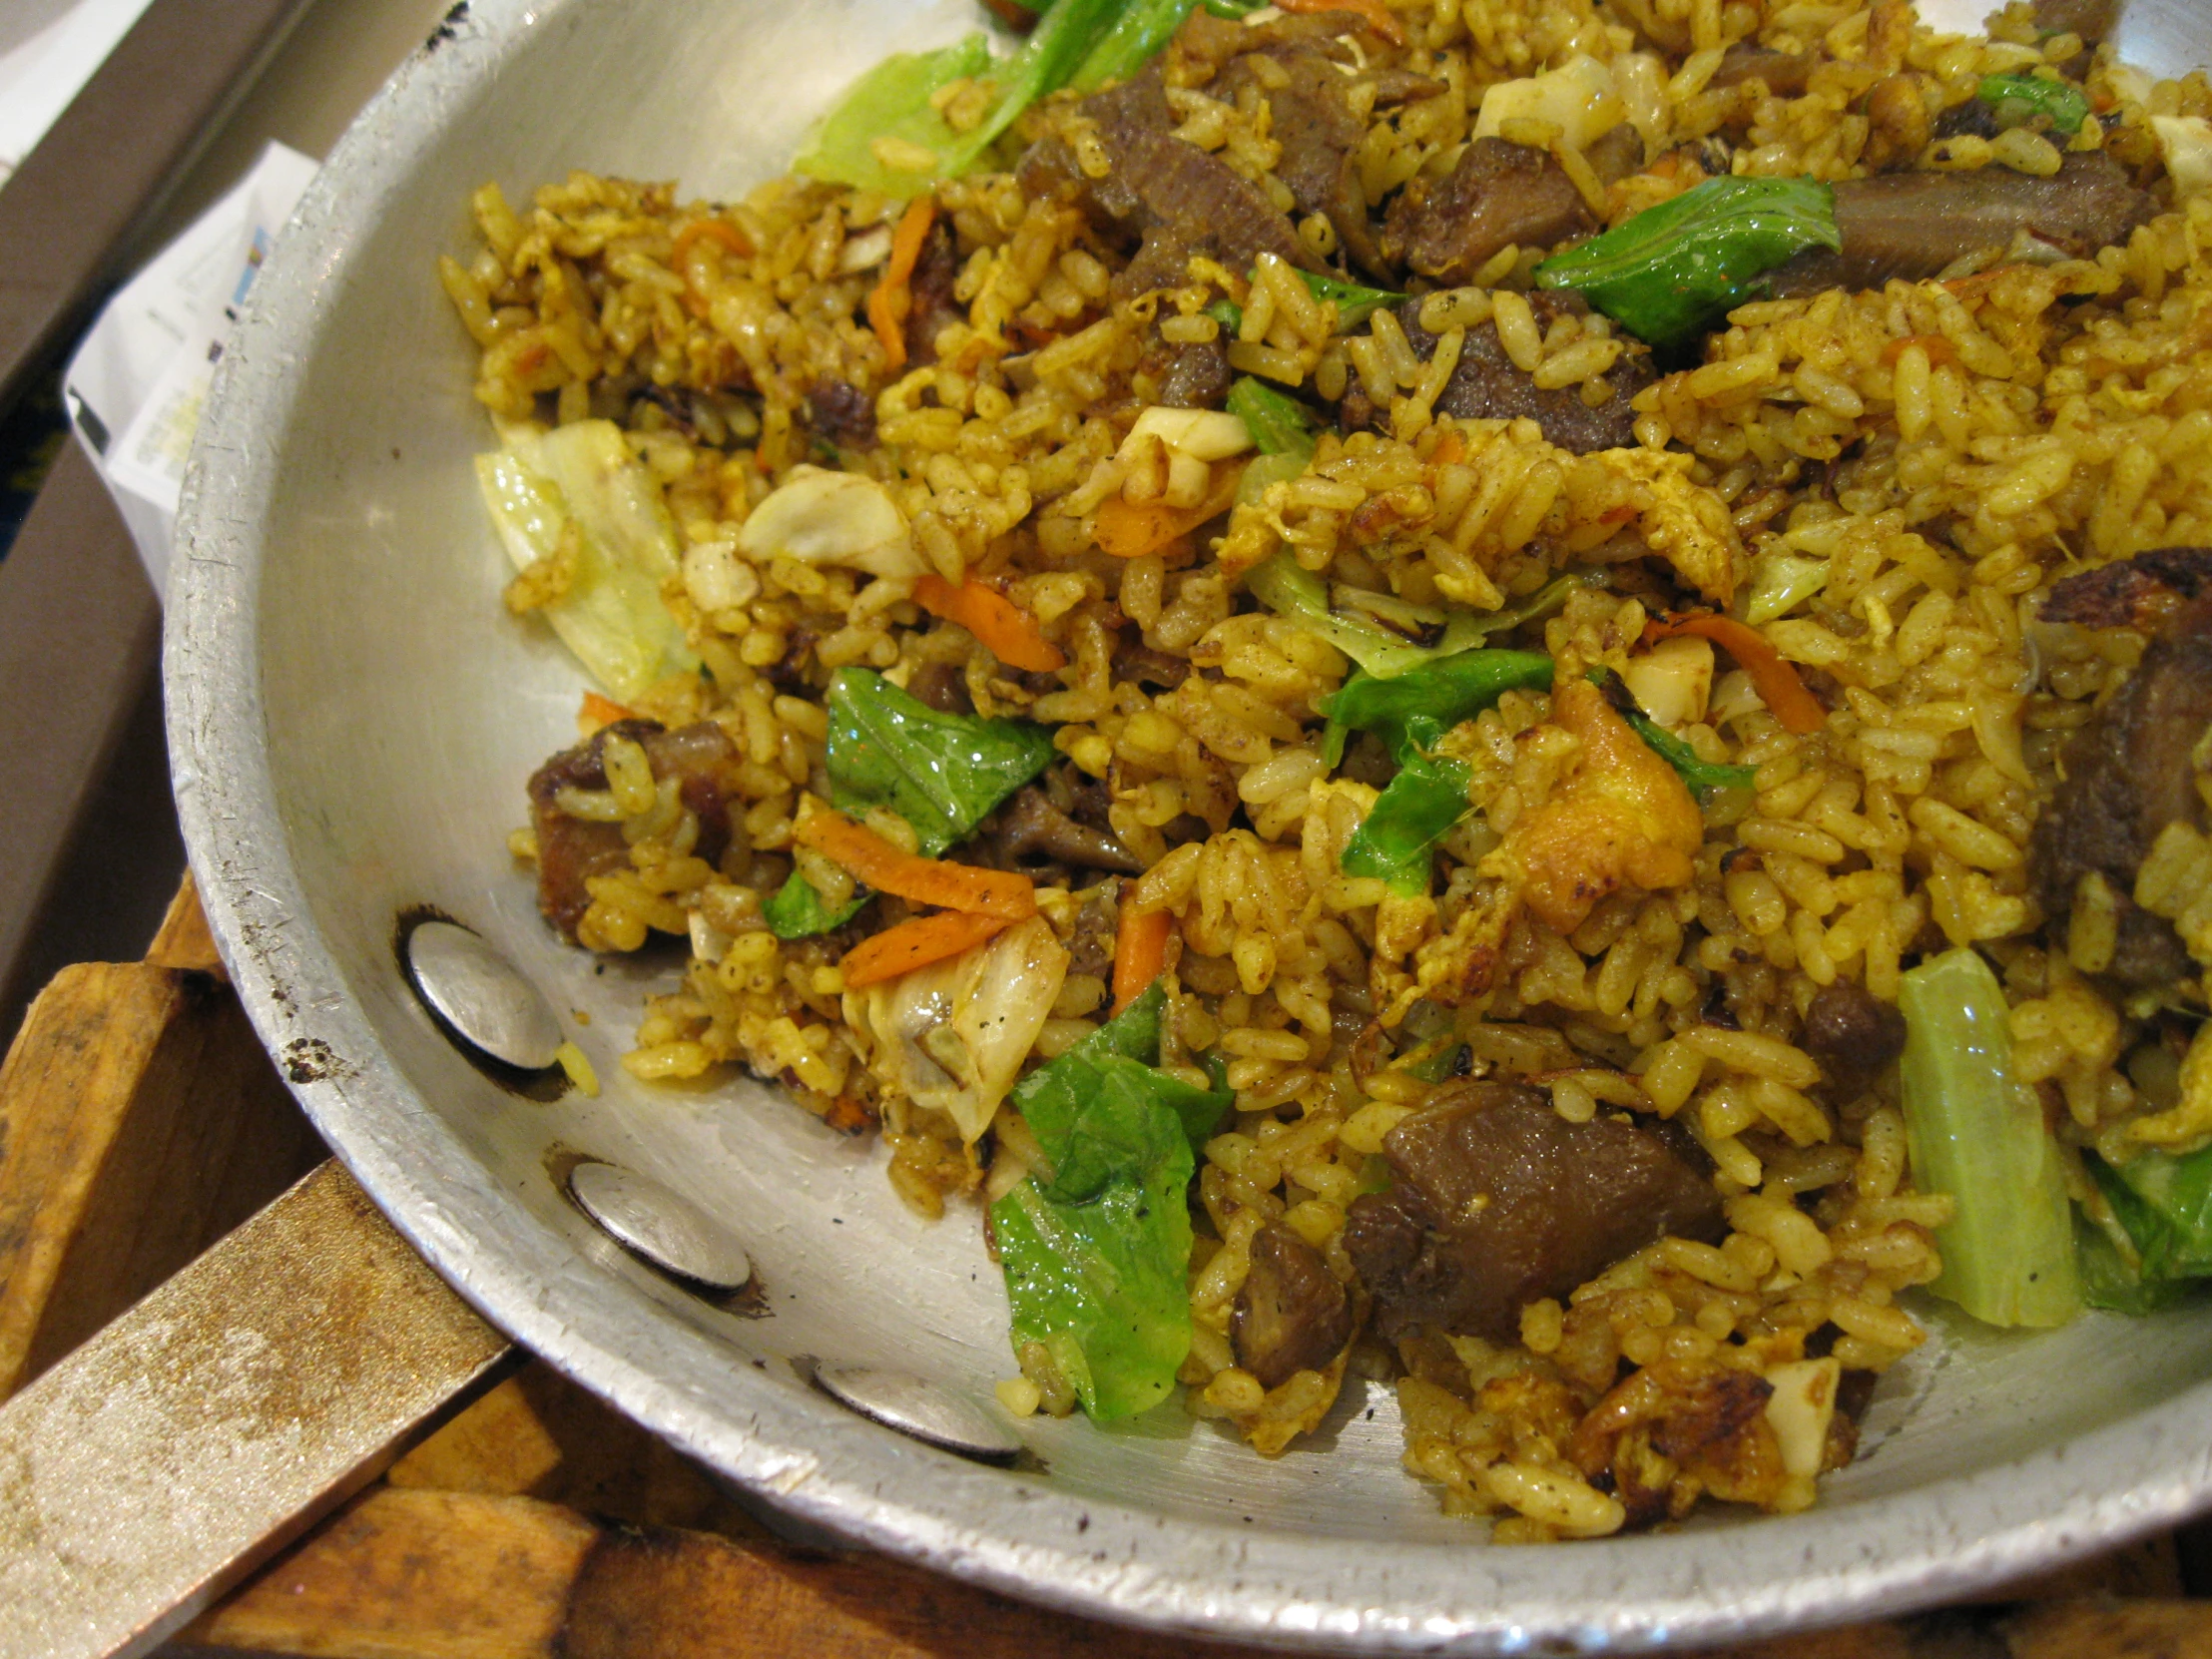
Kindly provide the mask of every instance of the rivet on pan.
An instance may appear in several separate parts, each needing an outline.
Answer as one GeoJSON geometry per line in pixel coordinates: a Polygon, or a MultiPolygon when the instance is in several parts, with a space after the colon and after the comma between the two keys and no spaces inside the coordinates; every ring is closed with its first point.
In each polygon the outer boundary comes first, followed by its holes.
{"type": "Polygon", "coordinates": [[[492,1058],[519,1070],[540,1071],[553,1065],[564,1036],[556,1014],[535,986],[473,931],[447,921],[426,918],[406,933],[405,954],[410,975],[420,995],[454,1032],[492,1058]]]}
{"type": "Polygon", "coordinates": [[[1011,1462],[1024,1447],[1013,1432],[967,1399],[915,1378],[899,1373],[863,1367],[817,1367],[814,1378],[824,1389],[859,1414],[913,1437],[963,1455],[991,1462],[1011,1462]]]}
{"type": "Polygon", "coordinates": [[[673,1275],[723,1292],[745,1287],[753,1275],[749,1256],[725,1230],[695,1205],[648,1178],[605,1162],[578,1163],[569,1178],[569,1193],[587,1216],[618,1242],[653,1265],[673,1275]]]}

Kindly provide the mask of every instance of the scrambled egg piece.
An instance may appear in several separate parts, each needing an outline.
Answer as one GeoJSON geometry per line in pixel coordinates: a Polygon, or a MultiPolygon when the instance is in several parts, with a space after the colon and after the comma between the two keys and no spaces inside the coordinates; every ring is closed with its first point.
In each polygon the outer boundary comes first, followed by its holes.
{"type": "Polygon", "coordinates": [[[1741,560],[1740,542],[1726,504],[1714,493],[1693,483],[1686,474],[1694,459],[1689,455],[1638,448],[1607,450],[1594,457],[1639,488],[1639,528],[1651,551],[1668,561],[1682,577],[1715,604],[1726,608],[1733,598],[1741,560]]]}
{"type": "Polygon", "coordinates": [[[1581,740],[1582,751],[1545,803],[1516,820],[1501,845],[1483,859],[1479,872],[1516,880],[1524,903],[1546,924],[1563,935],[1576,929],[1598,901],[1629,882],[1650,891],[1681,886],[1693,879],[1693,859],[1702,839],[1703,822],[1695,802],[1674,770],[1645,744],[1591,684],[1574,679],[1555,693],[1551,722],[1581,740]]]}

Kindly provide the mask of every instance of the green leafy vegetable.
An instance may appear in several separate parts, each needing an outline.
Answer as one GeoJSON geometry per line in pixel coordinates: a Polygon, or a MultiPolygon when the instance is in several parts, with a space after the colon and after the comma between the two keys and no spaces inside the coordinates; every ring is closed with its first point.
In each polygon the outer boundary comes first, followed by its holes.
{"type": "Polygon", "coordinates": [[[1232,20],[1239,20],[1257,10],[1264,4],[1270,3],[1270,0],[1202,0],[1204,9],[1216,16],[1232,20]]]}
{"type": "Polygon", "coordinates": [[[1450,1011],[1425,999],[1415,1002],[1401,1021],[1400,1034],[1410,1045],[1393,1064],[1395,1069],[1426,1083],[1437,1084],[1451,1076],[1468,1045],[1456,1040],[1456,1023],[1450,1011]]]}
{"type": "Polygon", "coordinates": [[[1489,707],[1508,689],[1550,689],[1553,661],[1543,654],[1505,650],[1475,649],[1437,658],[1414,670],[1389,678],[1358,673],[1320,707],[1333,727],[1377,732],[1396,756],[1413,740],[1417,726],[1431,726],[1438,735],[1489,707]]]}
{"type": "Polygon", "coordinates": [[[1352,728],[1376,732],[1388,747],[1398,770],[1347,844],[1339,863],[1349,875],[1380,877],[1396,893],[1412,896],[1428,891],[1434,845],[1467,812],[1470,775],[1463,763],[1431,752],[1451,728],[1490,706],[1507,690],[1551,686],[1552,660],[1541,654],[1475,649],[1438,659],[1388,680],[1358,673],[1321,706],[1330,723],[1325,741],[1326,760],[1333,769],[1341,760],[1345,733],[1352,728]]]}
{"type": "Polygon", "coordinates": [[[1756,767],[1705,762],[1686,741],[1670,733],[1639,711],[1624,712],[1624,719],[1645,743],[1674,769],[1687,787],[1695,794],[1728,790],[1747,790],[1752,787],[1757,771],[1756,767]]]}
{"type": "Polygon", "coordinates": [[[661,599],[661,585],[679,569],[679,543],[660,492],[613,422],[583,419],[544,433],[520,425],[507,431],[505,448],[475,458],[480,489],[503,546],[519,572],[545,560],[565,560],[569,567],[565,592],[537,609],[562,642],[617,701],[633,700],[668,675],[698,668],[680,626],[661,599]]]}
{"type": "MultiPolygon", "coordinates": [[[[1049,730],[1029,722],[948,714],[933,710],[871,671],[846,667],[832,677],[826,700],[829,729],[827,760],[832,806],[856,814],[881,806],[895,812],[913,828],[921,854],[933,857],[968,834],[1000,803],[1043,770],[1055,755],[1049,730]]],[[[834,912],[797,871],[763,908],[772,930],[785,939],[810,936],[840,924],[855,913],[865,894],[834,912]]]]}
{"type": "Polygon", "coordinates": [[[1318,300],[1334,300],[1338,308],[1337,326],[1339,332],[1349,331],[1363,322],[1378,308],[1396,305],[1408,296],[1404,293],[1360,285],[1321,274],[1301,271],[1299,276],[1318,300]]]}
{"type": "MultiPolygon", "coordinates": [[[[1430,890],[1433,847],[1468,813],[1470,773],[1462,762],[1413,749],[1399,763],[1395,773],[1346,846],[1340,864],[1350,876],[1382,878],[1393,892],[1412,897],[1430,890]]],[[[1424,739],[1430,743],[1443,736],[1440,729],[1424,739]]]]}
{"type": "Polygon", "coordinates": [[[1545,288],[1575,288],[1593,305],[1656,348],[1669,349],[1689,344],[1718,317],[1760,291],[1756,278],[1808,247],[1841,248],[1830,185],[1803,179],[1724,177],[1706,182],[1535,268],[1536,280],[1545,288]]]}
{"type": "Polygon", "coordinates": [[[956,170],[948,165],[964,143],[930,101],[932,96],[957,80],[981,77],[990,71],[992,59],[988,37],[977,32],[948,47],[928,53],[890,55],[861,77],[821,124],[793,165],[797,173],[900,198],[916,196],[956,170]],[[887,166],[882,156],[903,150],[936,158],[934,164],[908,171],[887,166]]]}
{"type": "Polygon", "coordinates": [[[1167,1395],[1191,1342],[1187,1278],[1192,1239],[1186,1196],[1195,1165],[1194,1148],[1232,1104],[1229,1092],[1201,1090],[1155,1067],[1165,989],[1157,983],[1097,1032],[1020,1082],[1011,1096],[1053,1169],[1025,1179],[992,1206],[990,1216],[1010,1301],[1012,1344],[1042,1343],[1095,1420],[1112,1420],[1147,1408],[1167,1395]]]}
{"type": "Polygon", "coordinates": [[[1225,297],[1208,304],[1203,313],[1215,319],[1225,334],[1234,335],[1241,329],[1243,313],[1242,308],[1232,300],[1225,297]]]}
{"type": "Polygon", "coordinates": [[[1909,1025],[1902,1065],[1903,1099],[1914,1179],[1921,1191],[1947,1194],[1955,1203],[1954,1219],[1936,1232],[1944,1270],[1929,1289],[1990,1325],[2049,1328],[2066,1323],[2082,1306],[2073,1227],[2057,1150],[2034,1093],[2016,1084],[2011,1071],[2009,1012],[2001,987],[1984,959],[1963,946],[1924,963],[1903,977],[1899,1003],[1909,1025]]]}
{"type": "Polygon", "coordinates": [[[2179,1157],[2150,1149],[2124,1164],[2114,1165],[2088,1154],[2084,1157],[2118,1219],[2141,1255],[2145,1276],[2159,1280],[2212,1277],[2212,1147],[2179,1157]]]}
{"type": "MultiPolygon", "coordinates": [[[[1272,555],[1246,575],[1246,585],[1255,597],[1277,613],[1303,623],[1357,663],[1368,677],[1386,680],[1471,649],[1490,634],[1505,632],[1558,611],[1584,578],[1572,575],[1557,577],[1515,607],[1491,613],[1421,607],[1395,607],[1417,626],[1442,628],[1432,645],[1418,644],[1360,610],[1338,610],[1332,606],[1329,589],[1320,576],[1301,567],[1287,549],[1272,555]]],[[[1272,458],[1265,455],[1248,465],[1245,483],[1272,458]]],[[[1373,596],[1368,602],[1381,603],[1385,596],[1373,596]]]]}
{"type": "Polygon", "coordinates": [[[2135,1239],[2146,1221],[2152,1231],[2158,1226],[2120,1182],[2090,1154],[2083,1159],[2106,1200],[2113,1219],[2103,1226],[2077,1206],[2075,1216],[2077,1258],[2084,1300],[2089,1306],[2134,1316],[2146,1315],[2171,1304],[2189,1292],[2189,1280],[2157,1277],[2148,1270],[2135,1239]]]}
{"type": "Polygon", "coordinates": [[[939,52],[893,55],[860,78],[819,127],[793,166],[800,174],[904,198],[920,194],[939,180],[957,177],[969,170],[1022,110],[1069,83],[1119,20],[1128,0],[1054,0],[1018,53],[994,64],[986,37],[977,34],[939,52]],[[988,76],[998,91],[989,113],[971,131],[955,133],[929,99],[957,79],[988,76]],[[886,166],[884,151],[898,157],[897,145],[932,158],[909,171],[886,166]]]}
{"type": "Polygon", "coordinates": [[[1316,451],[1316,421],[1312,412],[1301,402],[1253,377],[1242,376],[1233,384],[1225,402],[1226,410],[1242,420],[1262,455],[1294,455],[1304,464],[1316,451]]]}
{"type": "Polygon", "coordinates": [[[1068,84],[1085,93],[1133,75],[1167,43],[1191,12],[1196,0],[1124,0],[1121,15],[1090,50],[1068,84]]]}
{"type": "Polygon", "coordinates": [[[2052,131],[2071,137],[2079,131],[2091,108],[2085,92],[2063,81],[2017,72],[1983,77],[1976,90],[1976,97],[1994,112],[2000,129],[2024,126],[2038,118],[2046,118],[2052,131]]]}

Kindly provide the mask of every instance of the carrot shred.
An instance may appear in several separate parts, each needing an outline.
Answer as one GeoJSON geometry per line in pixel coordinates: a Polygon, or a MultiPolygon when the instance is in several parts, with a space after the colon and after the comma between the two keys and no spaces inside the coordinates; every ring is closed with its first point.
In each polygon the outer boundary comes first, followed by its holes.
{"type": "Polygon", "coordinates": [[[966,628],[1008,667],[1031,672],[1050,672],[1065,665],[1064,653],[1045,638],[1035,617],[982,582],[971,579],[955,585],[932,573],[917,579],[913,599],[927,612],[966,628]]]}
{"type": "Polygon", "coordinates": [[[1113,1013],[1119,1014],[1164,971],[1166,947],[1173,927],[1173,914],[1165,910],[1141,913],[1125,902],[1119,914],[1113,972],[1113,1013]]]}
{"type": "Polygon", "coordinates": [[[1018,873],[981,868],[908,853],[841,814],[824,809],[802,818],[793,832],[796,840],[825,854],[868,886],[921,903],[1015,922],[1036,913],[1034,883],[1018,873]]]}
{"type": "Polygon", "coordinates": [[[1919,345],[1928,356],[1932,367],[1941,367],[1958,361],[1955,348],[1949,339],[1941,335],[1910,335],[1893,339],[1883,350],[1882,359],[1886,366],[1894,367],[1908,347],[1919,345]]]}
{"type": "Polygon", "coordinates": [[[1825,725],[1826,711],[1806,687],[1796,671],[1759,632],[1741,621],[1713,614],[1697,614],[1649,621],[1642,636],[1644,644],[1679,635],[1701,636],[1726,650],[1746,673],[1769,709],[1788,732],[1801,736],[1820,730],[1825,725]]]}
{"type": "Polygon", "coordinates": [[[1431,466],[1439,467],[1458,463],[1466,455],[1466,446],[1459,431],[1447,431],[1436,444],[1428,459],[1431,466]]]}
{"type": "Polygon", "coordinates": [[[894,232],[891,251],[882,276],[867,297],[866,308],[869,323],[882,345],[888,367],[893,370],[903,367],[907,359],[903,325],[912,308],[910,280],[937,211],[933,196],[923,195],[910,201],[894,232]]]}
{"type": "Polygon", "coordinates": [[[898,976],[958,954],[990,939],[1011,924],[1006,918],[960,911],[946,911],[901,922],[860,942],[840,959],[845,988],[854,989],[898,976]]]}
{"type": "Polygon", "coordinates": [[[756,250],[740,228],[721,218],[694,220],[675,236],[671,251],[670,266],[679,272],[683,271],[686,254],[701,240],[710,239],[719,243],[731,253],[741,258],[751,258],[756,250]]]}
{"type": "Polygon", "coordinates": [[[1401,24],[1382,0],[1276,0],[1277,8],[1286,13],[1352,12],[1360,16],[1376,34],[1394,45],[1402,45],[1405,38],[1401,24]]]}
{"type": "Polygon", "coordinates": [[[579,728],[594,734],[599,730],[616,723],[640,719],[636,712],[593,691],[586,690],[583,694],[578,717],[579,728]]]}
{"type": "Polygon", "coordinates": [[[1159,501],[1133,502],[1113,495],[1099,505],[1093,536],[1098,548],[1116,557],[1133,558],[1157,551],[1227,510],[1235,501],[1243,465],[1233,464],[1217,468],[1206,497],[1190,508],[1173,508],[1159,501]]]}

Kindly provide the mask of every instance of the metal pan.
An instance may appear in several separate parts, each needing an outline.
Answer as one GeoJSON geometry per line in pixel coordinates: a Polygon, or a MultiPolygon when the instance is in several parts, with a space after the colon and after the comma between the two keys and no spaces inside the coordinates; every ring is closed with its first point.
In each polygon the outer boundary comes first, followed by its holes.
{"type": "MultiPolygon", "coordinates": [[[[503,849],[530,769],[569,738],[578,675],[556,646],[500,624],[500,570],[468,464],[488,434],[468,391],[472,357],[431,273],[435,255],[464,245],[468,192],[493,177],[515,198],[575,165],[726,195],[781,170],[812,113],[884,51],[942,41],[966,23],[966,0],[479,0],[399,74],[339,146],[259,285],[222,370],[187,498],[167,642],[170,729],[182,815],[209,909],[253,1018],[324,1134],[368,1193],[438,1272],[500,1328],[687,1451],[808,1522],[1010,1593],[1108,1618],[1268,1642],[1381,1650],[1573,1651],[1718,1641],[1945,1598],[2187,1516],[2212,1494],[2212,1321],[2202,1307],[2135,1322],[2092,1316],[2053,1336],[2002,1338],[1947,1325],[1877,1395],[1860,1458],[1800,1517],[1708,1520],[1676,1532],[1541,1550],[1482,1548],[1402,1471],[1390,1392],[1353,1386],[1318,1440],[1273,1462],[1169,1409],[1121,1427],[1029,1419],[1015,1467],[985,1467],[877,1426],[810,1382],[816,1366],[897,1371],[989,1408],[991,1382],[1008,1372],[1000,1290],[970,1218],[923,1224],[897,1204],[869,1147],[840,1139],[755,1084],[646,1089],[615,1063],[651,968],[592,961],[552,939],[503,849]],[[393,951],[399,919],[428,905],[475,928],[545,992],[608,1086],[543,1103],[505,1090],[457,1053],[404,985],[393,951]],[[700,1297],[602,1245],[557,1178],[581,1154],[653,1177],[729,1227],[757,1268],[753,1311],[700,1297]]],[[[2141,0],[2122,30],[2128,54],[2160,71],[2212,58],[2212,17],[2189,0],[2141,0]]]]}

